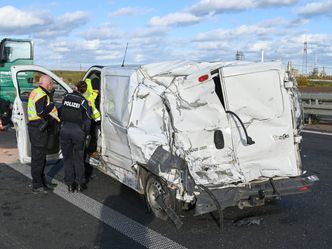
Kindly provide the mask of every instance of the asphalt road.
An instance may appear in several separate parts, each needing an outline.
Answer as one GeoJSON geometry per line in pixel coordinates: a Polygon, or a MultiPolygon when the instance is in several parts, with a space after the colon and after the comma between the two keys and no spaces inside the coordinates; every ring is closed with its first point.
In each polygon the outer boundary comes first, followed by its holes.
{"type": "MultiPolygon", "coordinates": [[[[303,165],[309,174],[315,174],[321,179],[311,193],[287,197],[263,207],[241,210],[230,208],[224,211],[225,218],[223,232],[219,231],[216,219],[216,214],[193,217],[191,211],[184,213],[182,219],[184,224],[179,231],[170,221],[162,221],[147,213],[143,198],[137,193],[96,170],[92,170],[88,189],[82,196],[82,201],[77,204],[70,203],[68,198],[59,192],[50,194],[46,196],[36,196],[30,192],[30,179],[15,170],[7,164],[0,164],[0,248],[31,248],[35,249],[60,248],[144,248],[142,241],[148,241],[152,248],[166,248],[162,246],[155,246],[159,240],[169,240],[167,245],[181,245],[188,248],[308,248],[331,248],[332,242],[332,180],[332,136],[326,135],[303,133],[302,153],[303,165]],[[98,208],[91,204],[91,199],[102,206],[96,211],[99,215],[94,216],[86,210],[98,208]],[[133,233],[137,233],[137,228],[142,230],[145,237],[136,239],[133,233]],[[107,220],[113,220],[119,216],[116,223],[107,223],[107,220]]],[[[50,162],[47,168],[50,176],[62,182],[62,164],[50,162]]],[[[3,136],[0,132],[0,148],[5,143],[8,147],[8,139],[2,140],[3,136]]],[[[24,169],[28,168],[23,165],[16,165],[24,169]]]]}

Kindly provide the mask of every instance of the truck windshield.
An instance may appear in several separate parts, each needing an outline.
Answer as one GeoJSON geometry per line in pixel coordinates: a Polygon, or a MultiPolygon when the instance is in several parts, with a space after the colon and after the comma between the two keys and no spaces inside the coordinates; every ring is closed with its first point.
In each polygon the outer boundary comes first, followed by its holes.
{"type": "Polygon", "coordinates": [[[32,54],[31,43],[28,41],[6,41],[5,45],[4,50],[6,61],[7,62],[12,62],[18,59],[28,59],[30,60],[34,58],[32,58],[32,54]]]}

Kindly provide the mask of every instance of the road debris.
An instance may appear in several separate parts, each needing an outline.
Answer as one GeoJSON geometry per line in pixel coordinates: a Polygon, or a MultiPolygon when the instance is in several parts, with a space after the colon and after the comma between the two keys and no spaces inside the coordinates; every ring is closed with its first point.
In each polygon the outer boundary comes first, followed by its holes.
{"type": "Polygon", "coordinates": [[[263,219],[263,218],[255,216],[253,217],[247,217],[234,221],[234,224],[239,227],[242,226],[249,225],[247,226],[254,225],[260,225],[260,224],[263,219]]]}

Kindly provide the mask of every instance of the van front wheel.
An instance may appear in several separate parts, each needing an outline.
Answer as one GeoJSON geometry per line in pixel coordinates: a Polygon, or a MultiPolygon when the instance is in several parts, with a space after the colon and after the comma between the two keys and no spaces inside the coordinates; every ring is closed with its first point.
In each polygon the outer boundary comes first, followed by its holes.
{"type": "Polygon", "coordinates": [[[149,209],[153,212],[156,217],[165,220],[167,220],[168,217],[164,210],[160,205],[157,200],[157,198],[169,197],[170,194],[167,188],[163,185],[161,180],[157,177],[152,174],[148,176],[145,186],[145,196],[149,209]]]}

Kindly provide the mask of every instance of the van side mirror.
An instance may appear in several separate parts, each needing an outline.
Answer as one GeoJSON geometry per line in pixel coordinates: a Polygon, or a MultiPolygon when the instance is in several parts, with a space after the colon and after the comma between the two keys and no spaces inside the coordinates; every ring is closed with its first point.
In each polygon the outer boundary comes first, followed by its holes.
{"type": "Polygon", "coordinates": [[[223,134],[221,130],[216,130],[214,133],[214,142],[217,149],[223,149],[224,147],[224,139],[223,134]]]}

